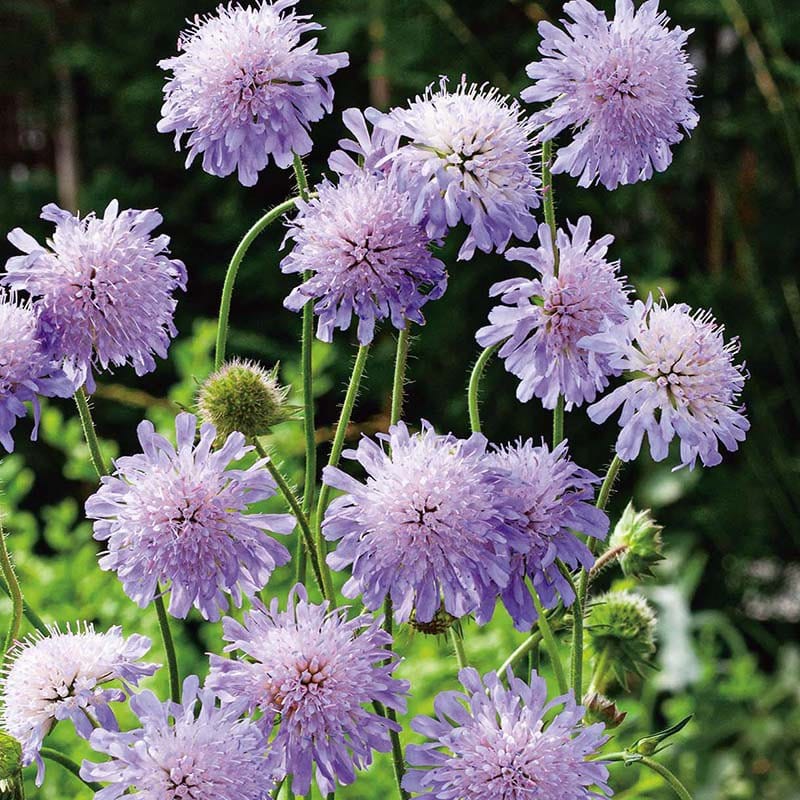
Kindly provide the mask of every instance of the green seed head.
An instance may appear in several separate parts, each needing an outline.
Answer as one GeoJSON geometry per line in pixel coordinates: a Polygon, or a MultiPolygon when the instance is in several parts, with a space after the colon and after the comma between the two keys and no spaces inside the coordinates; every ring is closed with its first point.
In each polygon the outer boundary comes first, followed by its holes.
{"type": "Polygon", "coordinates": [[[663,545],[661,535],[663,528],[654,521],[649,510],[637,511],[630,502],[615,527],[609,543],[610,548],[621,548],[621,553],[618,559],[623,572],[627,577],[641,578],[653,575],[652,567],[663,558],[663,545]]]}

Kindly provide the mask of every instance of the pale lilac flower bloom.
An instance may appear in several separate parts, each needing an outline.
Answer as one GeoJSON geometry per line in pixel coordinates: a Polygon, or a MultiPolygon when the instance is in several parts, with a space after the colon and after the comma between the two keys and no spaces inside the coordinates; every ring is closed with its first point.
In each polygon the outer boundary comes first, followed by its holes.
{"type": "Polygon", "coordinates": [[[350,61],[346,53],[319,55],[316,38],[301,42],[305,34],[323,29],[306,15],[297,15],[292,8],[299,0],[261,0],[249,8],[237,4],[219,5],[214,15],[197,16],[178,40],[179,55],[160,61],[159,66],[173,74],[164,87],[165,100],[158,131],[175,133],[176,150],[186,135],[187,167],[201,154],[204,171],[222,177],[237,171],[240,183],[252,187],[272,157],[279,168],[291,166],[294,154],[305,155],[311,151],[310,125],[332,111],[333,93],[330,77],[350,61]]]}
{"type": "Polygon", "coordinates": [[[244,701],[249,709],[262,713],[257,723],[267,735],[275,731],[269,747],[275,759],[277,780],[291,774],[293,795],[308,795],[315,766],[316,782],[323,796],[335,790],[336,784],[347,785],[356,779],[356,770],[370,765],[373,751],[388,752],[390,748],[389,730],[400,731],[399,725],[371,711],[374,702],[404,714],[409,683],[392,677],[399,659],[388,648],[393,638],[380,627],[381,620],[365,614],[348,620],[346,608],[331,610],[327,603],[311,604],[303,586],[299,584],[290,592],[286,611],[280,611],[275,598],[267,610],[257,599],[242,623],[225,617],[223,627],[228,652],[239,651],[244,657],[237,660],[212,656],[208,686],[216,691],[224,701],[244,701]]]}
{"type": "Polygon", "coordinates": [[[139,722],[139,727],[124,733],[96,729],[89,738],[92,749],[110,756],[109,760],[98,764],[84,759],[80,773],[83,780],[106,782],[110,784],[95,794],[95,800],[117,800],[121,798],[137,798],[141,800],[268,800],[274,787],[273,770],[274,760],[268,751],[265,738],[251,719],[241,719],[244,703],[236,703],[217,708],[214,692],[200,688],[197,676],[189,676],[183,683],[182,703],[162,702],[149,690],[132,696],[130,705],[139,722]]]}
{"type": "Polygon", "coordinates": [[[560,229],[557,234],[558,275],[550,228],[542,224],[538,231],[539,247],[511,248],[506,255],[507,259],[529,263],[540,276],[531,279],[517,278],[495,283],[489,292],[493,296],[501,296],[502,302],[489,313],[489,324],[477,332],[476,339],[483,347],[504,342],[499,352],[508,371],[521,379],[517,389],[517,398],[524,403],[537,396],[546,408],[555,408],[559,395],[564,396],[567,409],[595,400],[596,394],[608,386],[609,376],[618,374],[607,356],[588,350],[579,344],[582,339],[625,320],[629,306],[624,277],[619,274],[619,261],[607,261],[607,251],[614,238],[608,234],[591,243],[591,218],[584,216],[566,232],[560,229]]]}
{"type": "Polygon", "coordinates": [[[558,566],[558,559],[572,570],[580,566],[588,570],[594,563],[594,556],[576,533],[602,540],[607,535],[609,524],[608,516],[594,505],[594,487],[601,481],[597,476],[575,464],[569,457],[566,440],[551,451],[544,442],[538,447],[530,440],[495,449],[486,456],[491,465],[508,473],[513,480],[506,483],[505,491],[520,502],[525,519],[523,527],[526,537],[526,549],[513,553],[511,579],[500,595],[518,630],[530,630],[538,616],[527,584],[529,580],[545,608],[553,608],[560,600],[569,607],[575,599],[574,591],[558,566]]]}
{"type": "Polygon", "coordinates": [[[384,114],[373,107],[362,111],[351,107],[343,112],[342,117],[344,125],[353,135],[353,139],[343,139],[339,141],[340,149],[331,153],[327,163],[333,171],[342,176],[365,171],[387,174],[391,171],[391,156],[397,147],[399,137],[376,125],[383,119],[384,114]]]}
{"type": "Polygon", "coordinates": [[[430,252],[430,241],[423,226],[413,221],[412,201],[408,194],[399,190],[396,181],[367,170],[343,176],[338,186],[326,181],[317,187],[318,196],[308,201],[298,201],[299,212],[289,223],[288,239],[294,239],[294,247],[281,263],[283,273],[313,273],[312,277],[295,288],[284,302],[285,307],[298,312],[308,302],[313,302],[318,319],[317,337],[330,343],[335,328],[348,329],[354,313],[358,320],[357,338],[362,345],[372,342],[376,322],[388,318],[396,329],[404,329],[409,322],[425,324],[421,309],[428,301],[440,298],[448,285],[445,265],[430,252]]]}
{"type": "Polygon", "coordinates": [[[632,0],[616,0],[615,16],[612,20],[586,0],[571,0],[564,5],[564,12],[572,21],[562,20],[563,30],[546,21],[539,24],[541,61],[531,63],[526,70],[535,83],[521,93],[525,102],[550,104],[531,118],[542,128],[538,139],[548,141],[570,127],[574,140],[558,150],[553,172],[579,177],[580,186],[589,186],[596,180],[609,189],[649,178],[668,167],[672,159],[671,148],[695,127],[700,119],[692,104],[695,70],[687,58],[686,43],[691,31],[668,27],[667,13],[659,11],[658,0],[646,0],[636,10],[632,0]]]}
{"type": "Polygon", "coordinates": [[[212,450],[217,434],[213,424],[201,425],[199,442],[195,445],[197,421],[193,415],[184,412],[176,418],[177,448],[155,431],[150,421],[141,422],[137,432],[144,453],[117,459],[114,475],[103,477],[100,489],[86,502],[86,515],[94,521],[94,538],[107,542],[108,550],[99,560],[101,569],[116,571],[127,595],[144,609],[154,598],[160,583],[170,590],[169,612],[182,619],[194,605],[206,619],[215,620],[229,607],[229,594],[238,607],[244,595],[251,598],[266,585],[274,569],[289,562],[289,551],[266,533],[290,534],[295,526],[294,517],[284,514],[245,513],[251,505],[275,495],[277,486],[261,460],[246,469],[227,469],[230,463],[241,459],[252,450],[241,433],[232,433],[218,450],[212,450]]]}
{"type": "Polygon", "coordinates": [[[478,433],[463,441],[452,435],[439,435],[423,420],[421,431],[412,435],[402,421],[374,441],[364,436],[355,450],[345,451],[342,457],[360,462],[368,477],[363,484],[337,468],[325,467],[322,480],[328,485],[346,492],[331,503],[323,521],[324,538],[339,542],[327,559],[334,571],[350,568],[353,573],[342,589],[346,597],[360,596],[366,608],[376,611],[389,595],[397,622],[409,621],[413,612],[418,622],[430,622],[441,607],[457,619],[474,611],[482,623],[491,617],[499,590],[508,584],[511,572],[511,548],[526,549],[527,539],[520,529],[523,519],[519,501],[505,489],[506,474],[492,467],[485,457],[487,440],[478,433]]]}
{"type": "Polygon", "coordinates": [[[476,670],[467,667],[458,674],[465,691],[442,691],[435,700],[435,718],[421,716],[412,720],[412,728],[431,740],[423,745],[408,745],[406,754],[411,767],[402,784],[407,791],[416,792],[418,800],[486,800],[493,798],[506,800],[588,800],[611,795],[606,762],[592,759],[606,740],[603,724],[582,725],[584,708],[576,705],[572,692],[548,702],[546,682],[533,671],[529,685],[508,671],[506,689],[494,671],[481,678],[476,670]]]}
{"type": "Polygon", "coordinates": [[[26,255],[9,258],[0,282],[13,288],[27,291],[35,298],[42,336],[54,358],[65,361],[65,365],[91,393],[95,385],[92,369],[105,370],[112,366],[132,365],[139,376],[155,369],[154,354],[165,359],[171,339],[177,334],[172,320],[176,305],[174,291],[186,288],[186,269],[182,261],[168,258],[169,236],[150,236],[163,218],[156,210],[120,210],[116,200],[110,203],[101,218],[92,213],[82,219],[51,204],[44,207],[40,218],[55,224],[56,230],[45,248],[18,227],[8,235],[9,241],[26,255]]]}
{"type": "Polygon", "coordinates": [[[155,673],[159,665],[139,661],[150,650],[151,640],[137,634],[124,639],[119,626],[98,634],[91,623],[78,623],[74,633],[69,625],[63,633],[57,625],[48,626],[48,636],[37,633],[16,643],[11,649],[0,680],[2,703],[0,710],[0,727],[20,742],[23,752],[23,764],[38,763],[37,785],[41,785],[44,777],[44,765],[40,752],[43,740],[58,721],[70,720],[81,737],[89,738],[95,721],[108,730],[117,730],[116,718],[109,704],[126,700],[130,686],[155,673]],[[112,688],[106,685],[117,681],[123,688],[112,688]]]}
{"type": "Polygon", "coordinates": [[[470,229],[459,253],[459,259],[470,259],[476,248],[484,252],[503,251],[512,235],[527,242],[537,228],[530,211],[540,206],[539,181],[534,162],[533,126],[516,101],[502,95],[497,89],[467,83],[464,78],[451,92],[443,78],[437,91],[432,86],[406,108],[395,109],[375,121],[376,127],[395,137],[399,144],[391,158],[401,188],[410,192],[415,201],[414,220],[425,223],[430,238],[441,238],[462,219],[470,229]]]}
{"type": "Polygon", "coordinates": [[[69,397],[75,390],[74,383],[65,375],[60,365],[45,348],[40,335],[38,317],[30,302],[21,302],[14,292],[10,293],[0,289],[0,444],[8,453],[13,451],[14,443],[11,433],[18,419],[27,415],[26,402],[30,402],[33,409],[34,424],[31,437],[34,441],[37,437],[40,415],[39,397],[69,397]]]}
{"type": "Polygon", "coordinates": [[[584,340],[584,346],[611,359],[614,366],[626,373],[627,382],[588,408],[589,417],[596,423],[601,424],[622,406],[619,422],[622,429],[616,441],[616,452],[623,461],[636,459],[646,434],[652,459],[660,461],[667,457],[670,443],[676,436],[680,441],[681,465],[693,468],[698,458],[705,467],[721,463],[719,444],[734,452],[745,438],[750,426],[739,400],[747,375],[743,364],[735,364],[734,359],[741,347],[737,337],[725,344],[723,326],[717,323],[710,311],[700,310],[693,312],[686,304],[668,305],[665,300],[654,304],[650,298],[647,303],[636,301],[627,322],[584,340]]]}

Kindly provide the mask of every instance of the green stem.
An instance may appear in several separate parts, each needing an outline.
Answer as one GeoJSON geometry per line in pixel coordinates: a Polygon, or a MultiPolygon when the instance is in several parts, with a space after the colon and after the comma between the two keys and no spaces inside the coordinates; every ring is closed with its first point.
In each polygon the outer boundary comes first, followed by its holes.
{"type": "MultiPolygon", "coordinates": [[[[369,345],[361,345],[358,350],[335,433],[331,451],[328,462],[328,467],[336,467],[339,462],[344,445],[348,428],[357,397],[364,370],[369,352],[369,345]]],[[[322,521],[330,493],[330,487],[323,483],[317,504],[316,517],[318,528],[317,549],[320,554],[322,563],[324,563],[325,545],[322,536],[322,521]]],[[[326,563],[323,569],[323,576],[326,582],[326,589],[333,593],[330,573],[326,563]]]]}
{"type": "MultiPolygon", "coordinates": [[[[23,614],[34,628],[44,635],[49,635],[49,631],[46,624],[42,619],[29,605],[27,601],[23,600],[23,614]]],[[[12,598],[11,590],[4,578],[0,578],[0,589],[10,598],[12,598]]]]}
{"type": "Polygon", "coordinates": [[[470,423],[473,432],[477,433],[481,432],[481,426],[479,410],[479,395],[480,383],[487,364],[494,354],[499,348],[500,344],[496,344],[490,346],[483,350],[473,368],[470,378],[468,389],[468,404],[470,423]]]}
{"type": "Polygon", "coordinates": [[[568,693],[568,686],[566,678],[558,649],[558,645],[544,609],[538,596],[534,590],[532,593],[534,602],[538,615],[538,626],[553,667],[561,695],[568,693]]]}
{"type": "Polygon", "coordinates": [[[90,453],[90,459],[97,473],[98,477],[102,477],[108,473],[99,443],[93,421],[88,399],[84,387],[80,387],[75,394],[75,399],[84,434],[90,453]]]}
{"type": "Polygon", "coordinates": [[[304,545],[304,550],[310,559],[316,582],[325,599],[333,604],[334,598],[326,594],[322,574],[311,528],[307,517],[299,501],[290,485],[259,440],[255,438],[255,446],[259,455],[267,460],[266,466],[294,515],[301,530],[301,540],[304,545]]]}
{"type": "Polygon", "coordinates": [[[154,599],[158,620],[168,666],[170,690],[170,697],[176,703],[181,703],[181,686],[176,651],[163,598],[161,587],[157,585],[157,593],[154,599]]]}
{"type": "Polygon", "coordinates": [[[509,667],[513,668],[524,656],[536,649],[542,640],[542,633],[538,630],[531,633],[529,637],[520,644],[509,656],[497,670],[499,676],[503,677],[509,667]]]}
{"type": "Polygon", "coordinates": [[[458,665],[460,670],[467,668],[469,664],[465,651],[463,638],[453,626],[449,628],[451,641],[453,645],[458,665]]]}
{"type": "Polygon", "coordinates": [[[623,553],[628,549],[628,545],[622,544],[608,550],[598,557],[594,564],[589,571],[588,580],[588,585],[591,586],[592,581],[607,567],[623,553]]]}
{"type": "Polygon", "coordinates": [[[564,423],[565,399],[563,395],[559,395],[553,416],[553,449],[564,440],[564,423]]]}
{"type": "Polygon", "coordinates": [[[8,653],[18,636],[22,620],[24,605],[24,600],[6,544],[6,536],[0,520],[0,566],[5,581],[9,589],[9,595],[12,601],[12,615],[3,645],[2,662],[5,662],[8,653]]]}
{"type": "MultiPolygon", "coordinates": [[[[588,691],[588,695],[594,692],[601,694],[604,692],[607,682],[606,675],[611,664],[611,655],[608,647],[605,647],[598,653],[588,691]]],[[[577,702],[580,702],[580,698],[577,698],[577,702]]]]}
{"type": "Polygon", "coordinates": [[[551,167],[553,152],[553,140],[547,140],[542,147],[542,189],[545,221],[551,232],[554,254],[554,275],[558,278],[559,270],[559,254],[556,246],[556,237],[557,229],[555,213],[555,200],[551,167]]]}
{"type": "Polygon", "coordinates": [[[606,508],[609,498],[612,489],[622,464],[622,462],[618,455],[615,455],[610,464],[599,493],[596,503],[596,507],[602,510],[606,508]]]}
{"type": "Polygon", "coordinates": [[[219,369],[225,360],[230,312],[233,291],[240,266],[248,250],[259,235],[271,224],[290,211],[295,207],[298,198],[291,198],[272,209],[265,214],[248,230],[234,252],[228,267],[221,296],[219,314],[215,356],[215,368],[219,369]]]}
{"type": "Polygon", "coordinates": [[[278,800],[279,797],[285,782],[287,778],[282,778],[277,784],[274,790],[272,791],[271,796],[274,800],[278,800]]]}
{"type": "MultiPolygon", "coordinates": [[[[401,742],[398,733],[394,730],[390,730],[390,736],[392,755],[393,770],[396,782],[397,789],[401,800],[409,800],[410,796],[408,792],[402,787],[402,783],[405,772],[405,765],[401,742]]],[[[373,701],[373,707],[378,715],[387,718],[393,722],[397,723],[397,716],[394,710],[390,708],[386,708],[378,701],[373,701]]]]}
{"type": "Polygon", "coordinates": [[[640,763],[662,777],[675,793],[682,800],[692,800],[691,794],[677,777],[668,768],[651,758],[647,756],[622,752],[601,756],[602,761],[611,763],[616,762],[622,762],[628,765],[635,763],[640,763]]]}
{"type": "Polygon", "coordinates": [[[394,425],[401,419],[404,395],[405,376],[410,342],[410,323],[406,320],[406,327],[400,330],[398,335],[391,403],[390,425],[394,425]]]}
{"type": "Polygon", "coordinates": [[[40,755],[45,758],[58,764],[70,772],[96,793],[103,789],[102,785],[98,783],[88,781],[82,778],[80,774],[80,767],[70,758],[58,751],[48,747],[42,747],[40,751],[40,755]]]}

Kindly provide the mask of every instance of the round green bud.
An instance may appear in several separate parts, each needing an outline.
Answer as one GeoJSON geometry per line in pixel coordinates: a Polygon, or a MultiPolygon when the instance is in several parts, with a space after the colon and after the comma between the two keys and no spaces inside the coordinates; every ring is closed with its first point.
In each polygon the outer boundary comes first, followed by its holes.
{"type": "Polygon", "coordinates": [[[413,629],[427,635],[443,635],[459,620],[440,607],[430,621],[424,623],[416,619],[416,610],[413,610],[410,618],[409,623],[413,629]]]}
{"type": "Polygon", "coordinates": [[[295,410],[287,405],[288,387],[281,386],[277,380],[278,364],[269,372],[254,362],[235,359],[223,365],[204,382],[199,391],[197,399],[198,412],[202,421],[211,423],[216,427],[219,439],[224,441],[232,432],[241,432],[249,441],[255,437],[268,434],[273,426],[292,418],[295,410]]]}
{"type": "Polygon", "coordinates": [[[663,545],[661,535],[663,528],[654,521],[649,510],[637,511],[630,502],[615,527],[609,542],[609,550],[619,549],[618,561],[623,572],[628,577],[641,578],[653,575],[652,567],[663,558],[663,545]]]}

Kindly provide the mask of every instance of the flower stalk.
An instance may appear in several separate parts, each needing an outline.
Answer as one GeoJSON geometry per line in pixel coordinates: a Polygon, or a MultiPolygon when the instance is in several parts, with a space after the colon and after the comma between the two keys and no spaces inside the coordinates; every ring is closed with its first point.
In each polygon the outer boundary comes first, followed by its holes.
{"type": "Polygon", "coordinates": [[[473,433],[481,433],[481,425],[479,407],[479,396],[480,384],[486,367],[491,358],[499,348],[500,344],[495,344],[484,349],[480,355],[473,368],[470,378],[468,389],[468,406],[471,429],[473,433]]]}
{"type": "Polygon", "coordinates": [[[12,614],[3,644],[2,663],[4,663],[10,650],[17,638],[20,630],[24,607],[24,601],[22,593],[9,553],[6,542],[6,535],[0,518],[0,567],[5,582],[9,590],[9,596],[12,602],[12,614]]]}

